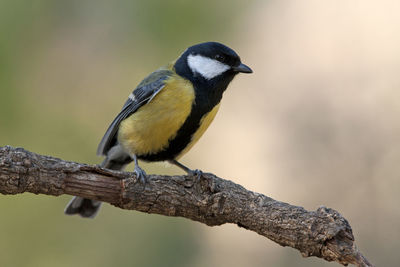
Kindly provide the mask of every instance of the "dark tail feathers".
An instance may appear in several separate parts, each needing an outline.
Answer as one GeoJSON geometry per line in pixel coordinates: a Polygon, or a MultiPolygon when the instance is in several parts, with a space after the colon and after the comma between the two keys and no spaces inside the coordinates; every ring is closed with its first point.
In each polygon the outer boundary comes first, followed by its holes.
{"type": "MultiPolygon", "coordinates": [[[[97,214],[102,203],[99,201],[87,199],[80,197],[75,196],[67,205],[64,211],[65,214],[69,215],[73,215],[77,214],[85,218],[94,218],[97,214]]],[[[121,170],[128,164],[133,160],[126,154],[119,145],[115,145],[117,146],[112,147],[107,155],[106,159],[102,163],[100,166],[110,169],[115,170],[121,170]]]]}
{"type": "Polygon", "coordinates": [[[76,196],[71,199],[71,200],[66,207],[64,211],[65,214],[69,215],[73,215],[78,214],[82,217],[87,218],[94,218],[97,214],[101,205],[101,202],[99,201],[87,199],[80,197],[76,197],[76,196]]]}

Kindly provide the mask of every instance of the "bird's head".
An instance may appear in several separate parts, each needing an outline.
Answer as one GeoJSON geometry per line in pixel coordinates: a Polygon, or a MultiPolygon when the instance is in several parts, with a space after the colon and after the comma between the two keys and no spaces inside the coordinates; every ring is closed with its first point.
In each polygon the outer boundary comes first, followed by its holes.
{"type": "Polygon", "coordinates": [[[215,42],[207,42],[192,46],[185,50],[176,62],[174,66],[177,73],[193,82],[210,83],[214,84],[225,81],[230,82],[237,73],[252,73],[252,71],[249,67],[242,63],[239,56],[230,48],[222,44],[215,42]]]}

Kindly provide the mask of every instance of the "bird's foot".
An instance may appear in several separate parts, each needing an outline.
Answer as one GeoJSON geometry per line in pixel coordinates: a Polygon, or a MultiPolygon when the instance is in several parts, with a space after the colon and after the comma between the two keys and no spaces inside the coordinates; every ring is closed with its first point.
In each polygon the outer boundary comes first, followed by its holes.
{"type": "Polygon", "coordinates": [[[189,170],[188,173],[188,174],[192,176],[196,176],[197,178],[196,177],[196,182],[199,182],[201,177],[203,174],[203,172],[201,170],[197,169],[193,170],[189,170]]]}
{"type": "Polygon", "coordinates": [[[201,177],[202,177],[203,173],[202,171],[198,169],[192,170],[187,167],[184,165],[180,163],[176,160],[169,160],[170,163],[175,165],[185,171],[188,175],[193,176],[197,176],[196,182],[199,182],[201,177]]]}
{"type": "Polygon", "coordinates": [[[146,174],[144,170],[139,167],[140,166],[135,165],[134,171],[136,175],[138,180],[141,182],[139,183],[145,184],[147,180],[146,178],[146,174]]]}

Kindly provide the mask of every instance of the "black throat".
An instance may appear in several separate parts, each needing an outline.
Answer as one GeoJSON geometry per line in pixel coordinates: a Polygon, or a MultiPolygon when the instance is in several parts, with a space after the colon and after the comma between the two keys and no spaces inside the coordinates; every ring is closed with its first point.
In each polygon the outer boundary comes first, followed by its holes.
{"type": "Polygon", "coordinates": [[[176,72],[179,76],[183,77],[188,80],[193,84],[195,91],[196,101],[198,105],[210,106],[212,108],[209,111],[216,105],[220,102],[223,94],[229,84],[237,73],[231,70],[228,70],[222,74],[218,76],[211,79],[207,79],[196,73],[193,73],[188,65],[187,60],[187,55],[184,54],[177,60],[174,66],[176,72]]]}

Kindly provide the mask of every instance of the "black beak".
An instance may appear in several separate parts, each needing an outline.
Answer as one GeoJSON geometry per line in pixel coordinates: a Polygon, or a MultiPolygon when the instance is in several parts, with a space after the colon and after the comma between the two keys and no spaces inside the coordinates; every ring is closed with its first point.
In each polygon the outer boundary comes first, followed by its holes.
{"type": "Polygon", "coordinates": [[[250,67],[249,67],[242,63],[240,63],[240,65],[233,67],[232,68],[234,71],[244,73],[251,73],[253,72],[250,67]]]}

